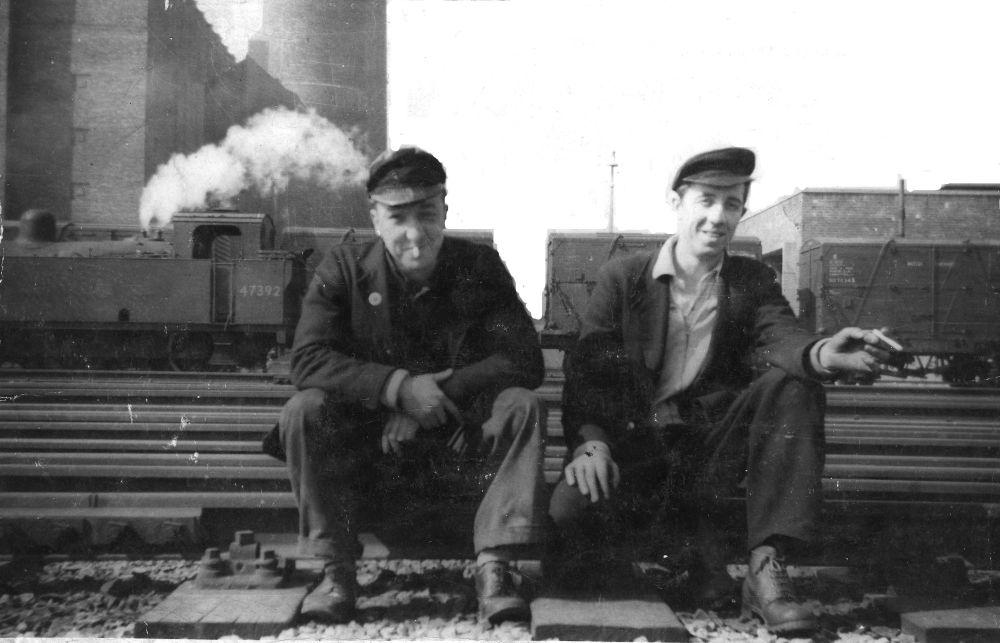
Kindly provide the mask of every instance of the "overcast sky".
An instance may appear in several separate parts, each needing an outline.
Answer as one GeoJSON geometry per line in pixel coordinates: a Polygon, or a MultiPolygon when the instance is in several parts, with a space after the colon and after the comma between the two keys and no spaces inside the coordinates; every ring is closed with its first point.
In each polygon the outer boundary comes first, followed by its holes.
{"type": "MultiPolygon", "coordinates": [[[[847,2],[827,3],[724,1],[682,4],[653,0],[388,0],[389,144],[418,144],[439,155],[449,171],[450,227],[494,228],[497,243],[534,315],[540,315],[545,233],[548,229],[597,229],[606,227],[611,194],[609,162],[615,152],[615,225],[620,230],[673,231],[674,223],[664,208],[665,186],[676,167],[688,155],[720,145],[743,145],[758,151],[758,178],[749,206],[756,211],[803,187],[895,187],[901,175],[910,189],[935,189],[946,182],[1000,182],[1000,136],[997,82],[999,4],[984,2],[914,3],[847,2]]],[[[259,0],[200,0],[235,26],[226,35],[238,57],[259,13],[259,0]]]]}

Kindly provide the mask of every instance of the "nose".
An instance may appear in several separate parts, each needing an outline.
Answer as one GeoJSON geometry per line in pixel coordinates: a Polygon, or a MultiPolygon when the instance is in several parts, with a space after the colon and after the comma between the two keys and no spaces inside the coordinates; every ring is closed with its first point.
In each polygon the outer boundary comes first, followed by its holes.
{"type": "Polygon", "coordinates": [[[725,222],[725,207],[722,203],[717,203],[706,209],[705,216],[707,221],[716,224],[720,224],[725,222]]]}
{"type": "Polygon", "coordinates": [[[415,245],[419,245],[423,242],[427,235],[422,225],[418,223],[413,223],[407,227],[406,236],[409,241],[415,245]]]}

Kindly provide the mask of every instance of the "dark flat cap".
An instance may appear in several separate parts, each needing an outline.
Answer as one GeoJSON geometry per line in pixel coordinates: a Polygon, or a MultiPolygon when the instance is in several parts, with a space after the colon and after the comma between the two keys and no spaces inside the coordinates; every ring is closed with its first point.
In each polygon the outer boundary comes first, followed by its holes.
{"type": "Polygon", "coordinates": [[[678,171],[671,186],[674,191],[683,183],[697,183],[723,187],[728,187],[750,182],[755,168],[755,153],[749,149],[737,147],[731,147],[700,153],[687,160],[678,171]]]}
{"type": "Polygon", "coordinates": [[[388,205],[400,205],[420,201],[443,192],[445,188],[446,174],[443,166],[433,155],[417,147],[408,146],[393,150],[385,150],[370,165],[366,186],[371,200],[388,205]]]}

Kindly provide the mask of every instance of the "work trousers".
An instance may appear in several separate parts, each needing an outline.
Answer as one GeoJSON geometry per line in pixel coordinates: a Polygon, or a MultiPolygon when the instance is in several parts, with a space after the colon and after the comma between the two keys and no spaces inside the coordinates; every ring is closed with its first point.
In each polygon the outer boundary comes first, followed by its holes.
{"type": "Polygon", "coordinates": [[[595,504],[561,478],[551,498],[550,513],[560,532],[574,532],[593,511],[614,512],[639,498],[647,501],[652,497],[665,503],[679,501],[685,506],[709,515],[721,500],[738,495],[740,486],[745,488],[748,549],[752,549],[774,535],[805,541],[811,540],[821,506],[821,477],[824,461],[824,431],[825,393],[820,383],[791,377],[779,369],[771,369],[715,408],[700,409],[697,401],[685,411],[687,424],[661,427],[645,425],[628,432],[616,445],[614,457],[621,468],[621,484],[609,504],[603,501],[595,504]]]}
{"type": "MultiPolygon", "coordinates": [[[[473,480],[482,496],[473,526],[475,552],[494,547],[526,545],[543,542],[547,521],[547,493],[543,472],[547,410],[538,396],[525,388],[506,388],[497,396],[480,430],[467,431],[469,458],[456,455],[449,445],[450,430],[419,431],[416,441],[403,444],[403,455],[383,454],[380,447],[385,415],[331,402],[319,388],[300,391],[285,404],[278,424],[292,488],[299,509],[299,547],[301,554],[335,560],[351,560],[361,554],[357,539],[358,508],[379,492],[379,485],[394,485],[401,491],[417,477],[444,477],[468,465],[476,471],[470,476],[453,475],[449,480],[473,480]]],[[[455,493],[477,491],[468,489],[453,489],[455,493]]]]}

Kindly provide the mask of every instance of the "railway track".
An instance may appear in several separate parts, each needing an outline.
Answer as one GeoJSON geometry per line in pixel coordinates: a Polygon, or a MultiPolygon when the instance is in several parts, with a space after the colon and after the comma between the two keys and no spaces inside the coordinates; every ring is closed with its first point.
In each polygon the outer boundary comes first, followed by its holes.
{"type": "MultiPolygon", "coordinates": [[[[75,530],[97,543],[112,541],[127,524],[148,540],[197,539],[203,512],[224,510],[289,511],[295,510],[283,464],[259,452],[260,438],[274,425],[282,404],[295,390],[267,375],[160,373],[13,371],[0,373],[0,522],[8,532],[29,522],[30,538],[51,541],[75,530]]],[[[827,504],[856,507],[962,510],[986,511],[991,516],[1000,505],[1000,395],[997,391],[898,385],[828,388],[827,462],[823,483],[827,504]]],[[[559,373],[554,373],[539,391],[550,407],[546,476],[551,484],[557,479],[565,449],[561,430],[559,373]]]]}

